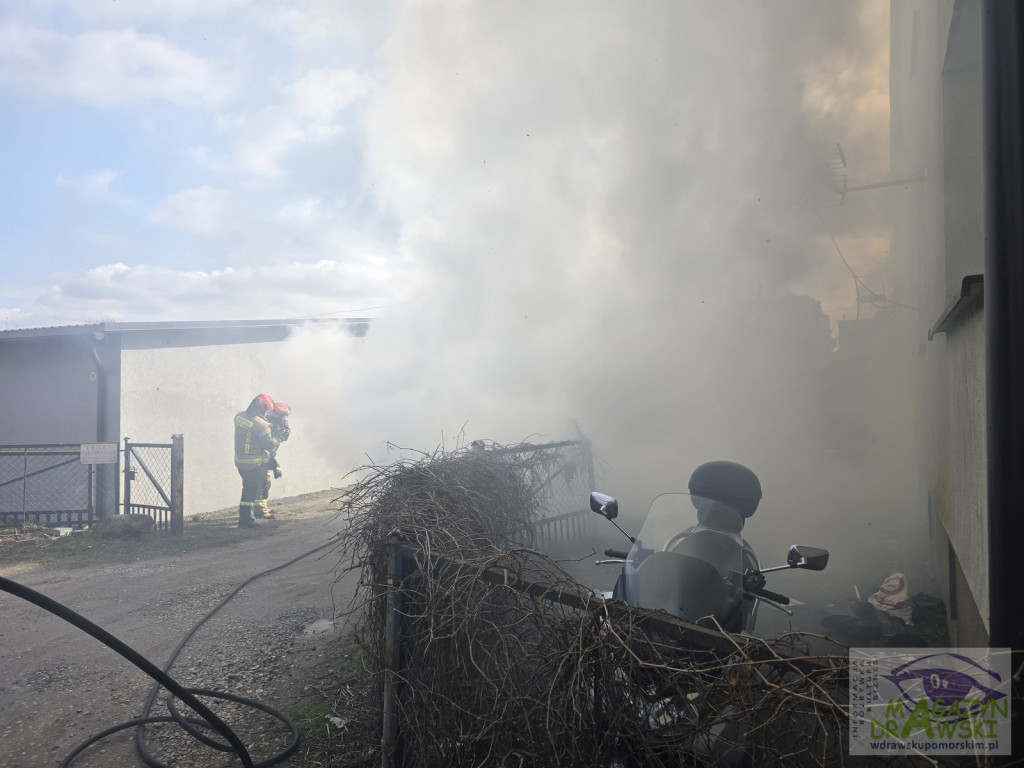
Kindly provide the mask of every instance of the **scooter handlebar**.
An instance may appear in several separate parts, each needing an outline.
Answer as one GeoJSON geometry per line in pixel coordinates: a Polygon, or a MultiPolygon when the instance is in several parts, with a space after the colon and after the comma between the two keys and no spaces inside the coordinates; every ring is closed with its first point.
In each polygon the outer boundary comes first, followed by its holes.
{"type": "Polygon", "coordinates": [[[608,557],[616,558],[625,560],[628,556],[628,553],[626,552],[614,549],[605,549],[604,554],[608,557]]]}
{"type": "Polygon", "coordinates": [[[750,590],[752,594],[756,595],[783,605],[788,605],[791,599],[784,595],[761,588],[761,589],[750,590]]]}

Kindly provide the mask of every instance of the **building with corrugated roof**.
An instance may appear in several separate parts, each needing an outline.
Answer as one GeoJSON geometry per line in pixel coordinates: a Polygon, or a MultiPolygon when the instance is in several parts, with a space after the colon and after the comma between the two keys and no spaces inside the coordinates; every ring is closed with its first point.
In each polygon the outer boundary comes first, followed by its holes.
{"type": "MultiPolygon", "coordinates": [[[[253,321],[105,323],[0,331],[0,390],[3,394],[0,446],[54,444],[143,442],[170,443],[172,435],[183,435],[185,461],[184,514],[188,515],[232,506],[237,503],[241,484],[233,465],[233,418],[258,392],[267,392],[292,406],[293,437],[280,451],[286,475],[274,483],[273,497],[318,491],[335,486],[344,473],[310,441],[302,439],[304,425],[316,419],[281,388],[295,373],[281,368],[289,364],[282,353],[285,344],[299,328],[359,338],[367,333],[370,319],[282,320],[253,321]]],[[[97,468],[97,512],[101,517],[113,513],[120,498],[121,480],[111,464],[97,468]]]]}

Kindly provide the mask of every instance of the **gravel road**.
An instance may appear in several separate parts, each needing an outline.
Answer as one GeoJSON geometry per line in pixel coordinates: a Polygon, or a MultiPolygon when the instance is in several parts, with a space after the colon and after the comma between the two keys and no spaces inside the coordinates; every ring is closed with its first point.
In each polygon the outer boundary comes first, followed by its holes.
{"type": "MultiPolygon", "coordinates": [[[[293,505],[280,519],[259,530],[241,532],[238,544],[141,562],[62,568],[23,565],[0,568],[0,575],[44,594],[90,619],[162,668],[185,634],[232,590],[251,576],[286,562],[330,540],[342,526],[320,497],[303,507],[293,505]]],[[[0,592],[0,768],[57,767],[81,742],[106,729],[140,715],[153,681],[124,658],[63,620],[10,594],[0,592]]],[[[251,698],[281,710],[298,698],[306,681],[315,676],[327,642],[343,631],[334,617],[347,608],[355,580],[351,576],[339,582],[333,571],[338,561],[329,548],[251,583],[198,631],[174,663],[170,675],[183,685],[217,690],[251,698]]],[[[239,733],[257,762],[277,753],[288,740],[286,730],[262,714],[226,704],[223,716],[240,723],[239,733]]],[[[179,738],[176,726],[152,726],[153,755],[170,766],[239,766],[238,758],[205,750],[199,763],[187,737],[179,738]]],[[[77,768],[145,765],[134,749],[133,728],[107,738],[83,753],[72,764],[77,768]]],[[[152,714],[167,714],[161,698],[152,714]]]]}

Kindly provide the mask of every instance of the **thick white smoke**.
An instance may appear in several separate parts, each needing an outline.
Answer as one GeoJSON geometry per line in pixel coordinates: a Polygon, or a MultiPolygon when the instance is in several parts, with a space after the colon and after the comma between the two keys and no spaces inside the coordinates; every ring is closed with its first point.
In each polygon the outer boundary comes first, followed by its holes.
{"type": "Polygon", "coordinates": [[[821,374],[830,354],[829,321],[821,311],[854,310],[852,278],[832,245],[828,227],[851,248],[848,261],[864,275],[881,268],[888,236],[883,201],[864,197],[832,210],[821,147],[841,141],[864,181],[878,180],[888,171],[887,3],[483,3],[417,2],[398,7],[369,111],[367,131],[370,181],[380,202],[399,225],[401,258],[411,264],[405,303],[387,308],[364,340],[345,340],[312,356],[324,371],[311,374],[308,360],[294,386],[318,406],[322,428],[344,435],[341,464],[384,459],[386,442],[424,450],[479,438],[501,441],[574,438],[577,424],[604,461],[603,489],[623,497],[624,508],[641,509],[660,491],[684,488],[690,471],[704,460],[725,458],[747,463],[762,475],[769,513],[810,534],[831,535],[823,500],[848,494],[862,468],[824,460],[852,446],[839,431],[859,419],[852,402],[826,386],[821,374]]]}

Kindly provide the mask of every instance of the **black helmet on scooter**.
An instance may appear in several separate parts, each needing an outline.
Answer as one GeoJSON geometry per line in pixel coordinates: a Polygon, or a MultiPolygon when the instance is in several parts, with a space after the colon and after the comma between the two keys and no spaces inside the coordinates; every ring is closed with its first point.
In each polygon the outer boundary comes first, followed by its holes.
{"type": "MultiPolygon", "coordinates": [[[[756,509],[762,496],[761,486],[758,478],[754,472],[745,466],[730,461],[712,461],[701,465],[691,475],[688,487],[692,496],[715,500],[730,505],[745,518],[752,516],[756,509]]],[[[698,505],[695,498],[693,504],[698,505]]]]}

